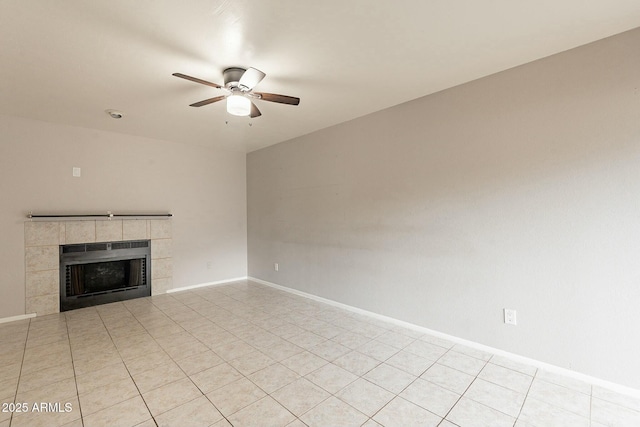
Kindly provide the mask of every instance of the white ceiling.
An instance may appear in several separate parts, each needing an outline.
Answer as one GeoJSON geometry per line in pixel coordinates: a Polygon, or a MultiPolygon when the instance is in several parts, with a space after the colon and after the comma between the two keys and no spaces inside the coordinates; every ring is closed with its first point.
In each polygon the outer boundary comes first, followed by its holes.
{"type": "Polygon", "coordinates": [[[623,0],[209,0],[0,0],[0,113],[58,123],[233,150],[250,151],[314,131],[640,26],[640,0],[623,0]],[[221,94],[219,90],[170,76],[175,71],[223,84],[222,69],[231,66],[255,67],[268,74],[255,90],[301,97],[300,107],[256,101],[264,116],[254,119],[229,117],[222,102],[195,109],[188,104],[221,94]],[[110,107],[126,112],[125,119],[113,120],[103,112],[110,107]]]}

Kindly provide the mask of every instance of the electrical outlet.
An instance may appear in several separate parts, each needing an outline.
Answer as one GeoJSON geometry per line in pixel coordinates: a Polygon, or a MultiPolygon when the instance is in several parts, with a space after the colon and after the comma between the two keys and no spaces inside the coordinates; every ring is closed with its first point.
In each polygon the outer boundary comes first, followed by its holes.
{"type": "Polygon", "coordinates": [[[504,309],[504,323],[506,324],[517,325],[516,312],[516,310],[510,309],[504,309]]]}
{"type": "Polygon", "coordinates": [[[207,269],[211,269],[212,267],[212,261],[211,263],[210,261],[206,263],[207,269]]]}
{"type": "Polygon", "coordinates": [[[72,176],[75,177],[81,177],[81,168],[79,167],[73,167],[72,170],[72,176]]]}
{"type": "Polygon", "coordinates": [[[275,271],[279,271],[279,265],[278,263],[274,263],[274,269],[275,271]]]}

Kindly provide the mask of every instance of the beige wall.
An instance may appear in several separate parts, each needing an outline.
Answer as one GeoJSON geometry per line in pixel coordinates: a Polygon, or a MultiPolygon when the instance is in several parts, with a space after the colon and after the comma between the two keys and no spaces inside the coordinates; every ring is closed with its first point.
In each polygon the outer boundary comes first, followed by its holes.
{"type": "Polygon", "coordinates": [[[247,159],[249,275],[480,343],[632,387],[640,388],[640,93],[640,29],[629,32],[249,154],[247,159]],[[502,308],[517,309],[518,327],[503,325],[502,308]],[[279,262],[279,272],[274,272],[273,263],[279,262]]]}
{"type": "Polygon", "coordinates": [[[246,276],[246,178],[244,153],[228,152],[94,130],[59,125],[0,115],[0,237],[0,318],[25,314],[25,266],[24,227],[25,215],[31,210],[35,213],[138,212],[171,212],[173,243],[173,288],[246,276]],[[82,167],[81,178],[72,177],[72,167],[82,167]]]}

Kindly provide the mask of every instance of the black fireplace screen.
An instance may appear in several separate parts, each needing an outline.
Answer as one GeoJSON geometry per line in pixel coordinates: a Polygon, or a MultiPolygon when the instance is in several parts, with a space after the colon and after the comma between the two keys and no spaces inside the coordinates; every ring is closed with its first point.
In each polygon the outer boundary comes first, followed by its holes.
{"type": "Polygon", "coordinates": [[[150,240],[137,241],[107,242],[69,245],[60,245],[60,303],[61,311],[141,297],[151,295],[151,271],[150,240]]]}
{"type": "Polygon", "coordinates": [[[67,296],[74,296],[139,286],[146,284],[144,272],[146,259],[138,259],[114,261],[92,263],[88,264],[68,265],[67,283],[67,296]]]}

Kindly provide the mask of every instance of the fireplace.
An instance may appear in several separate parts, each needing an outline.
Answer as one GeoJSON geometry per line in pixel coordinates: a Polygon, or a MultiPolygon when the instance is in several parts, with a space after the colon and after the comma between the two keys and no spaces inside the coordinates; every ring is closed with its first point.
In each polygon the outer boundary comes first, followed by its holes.
{"type": "Polygon", "coordinates": [[[147,296],[151,296],[151,240],[137,240],[133,241],[106,242],[60,245],[60,311],[66,311],[74,309],[147,296]]]}

